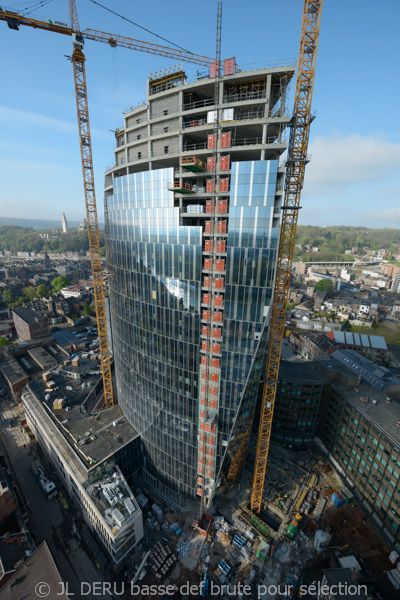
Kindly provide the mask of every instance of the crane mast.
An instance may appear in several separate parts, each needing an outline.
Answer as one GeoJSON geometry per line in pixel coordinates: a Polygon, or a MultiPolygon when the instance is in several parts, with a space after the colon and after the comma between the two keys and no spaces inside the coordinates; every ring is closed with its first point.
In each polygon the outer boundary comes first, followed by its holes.
{"type": "Polygon", "coordinates": [[[264,384],[251,498],[251,511],[256,513],[260,513],[267,464],[276,391],[278,379],[282,344],[294,249],[301,193],[303,185],[305,166],[309,160],[307,154],[311,117],[311,106],[319,35],[322,0],[304,0],[303,14],[294,107],[286,166],[284,203],[282,207],[282,219],[279,243],[276,275],[271,313],[270,326],[264,384]]]}
{"type": "Polygon", "coordinates": [[[73,49],[72,60],[74,75],[76,102],[80,144],[81,158],[86,210],[94,295],[97,321],[100,357],[102,370],[105,408],[114,406],[114,399],[112,382],[111,361],[108,340],[106,310],[101,258],[94,176],[87,93],[85,66],[85,57],[82,49],[84,42],[80,32],[75,0],[71,0],[71,21],[73,33],[73,49]]]}

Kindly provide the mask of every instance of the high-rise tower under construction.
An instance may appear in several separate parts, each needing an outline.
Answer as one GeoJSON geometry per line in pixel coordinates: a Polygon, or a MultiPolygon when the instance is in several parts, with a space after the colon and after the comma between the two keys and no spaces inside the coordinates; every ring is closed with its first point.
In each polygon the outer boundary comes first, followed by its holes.
{"type": "Polygon", "coordinates": [[[228,470],[252,421],[267,336],[268,315],[274,280],[284,173],[279,160],[286,147],[286,128],[290,119],[286,110],[287,89],[295,66],[282,63],[272,67],[239,72],[233,59],[225,60],[218,87],[219,102],[215,105],[215,63],[209,73],[199,73],[196,81],[189,84],[181,67],[151,75],[148,82],[147,103],[132,109],[124,115],[124,127],[116,131],[115,165],[106,172],[105,193],[107,252],[110,275],[110,302],[118,399],[125,414],[142,438],[144,478],[162,494],[180,505],[201,495],[208,501],[225,486],[228,470]]]}

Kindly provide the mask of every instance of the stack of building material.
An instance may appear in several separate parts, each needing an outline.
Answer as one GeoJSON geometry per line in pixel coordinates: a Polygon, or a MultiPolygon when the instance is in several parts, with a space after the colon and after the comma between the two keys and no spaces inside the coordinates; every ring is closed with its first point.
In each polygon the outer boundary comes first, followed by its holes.
{"type": "Polygon", "coordinates": [[[56,384],[54,380],[49,380],[51,381],[47,381],[47,387],[52,390],[53,389],[56,387],[56,384]]]}
{"type": "Polygon", "coordinates": [[[74,357],[72,360],[72,366],[75,367],[79,366],[80,364],[80,357],[78,356],[79,357],[74,357]]]}
{"type": "Polygon", "coordinates": [[[157,579],[163,579],[168,571],[177,560],[176,555],[172,553],[171,549],[167,546],[164,547],[159,541],[154,547],[151,554],[152,565],[157,579]]]}
{"type": "Polygon", "coordinates": [[[49,382],[51,380],[52,376],[51,372],[49,371],[42,373],[42,378],[45,382],[49,382]]]}
{"type": "Polygon", "coordinates": [[[222,530],[218,530],[216,535],[219,541],[222,545],[226,547],[230,545],[231,541],[231,537],[229,536],[228,532],[222,530]]]}
{"type": "Polygon", "coordinates": [[[160,523],[163,519],[163,514],[162,510],[158,505],[154,503],[151,508],[153,513],[160,523]]]}
{"type": "Polygon", "coordinates": [[[63,408],[65,403],[63,399],[55,399],[53,403],[53,410],[59,410],[63,408]]]}

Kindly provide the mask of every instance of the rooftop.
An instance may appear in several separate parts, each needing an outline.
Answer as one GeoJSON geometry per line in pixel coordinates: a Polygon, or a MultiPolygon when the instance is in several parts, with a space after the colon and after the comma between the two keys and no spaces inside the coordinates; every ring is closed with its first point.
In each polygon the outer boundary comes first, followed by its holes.
{"type": "Polygon", "coordinates": [[[51,590],[57,590],[57,597],[61,600],[67,600],[67,596],[62,591],[60,584],[62,580],[46,542],[42,542],[38,548],[31,554],[18,570],[7,582],[0,592],[0,596],[1,600],[19,600],[23,598],[29,598],[33,597],[32,592],[40,582],[46,582],[51,590]]]}
{"type": "Polygon", "coordinates": [[[40,314],[30,308],[18,307],[20,308],[13,308],[13,312],[26,322],[28,324],[34,324],[47,318],[40,314]]]}
{"type": "Polygon", "coordinates": [[[353,350],[337,350],[334,354],[335,359],[348,367],[359,375],[362,379],[382,392],[388,390],[388,388],[395,388],[400,385],[400,378],[396,377],[390,370],[385,367],[376,365],[375,363],[353,350]]]}
{"type": "Polygon", "coordinates": [[[25,532],[13,534],[4,536],[0,538],[0,577],[4,576],[4,574],[11,572],[18,568],[31,554],[31,547],[32,543],[29,536],[30,535],[25,532]]]}
{"type": "Polygon", "coordinates": [[[339,331],[333,331],[330,335],[331,338],[333,333],[334,342],[342,344],[354,345],[366,348],[387,350],[387,345],[383,336],[379,336],[347,332],[339,331]]]}
{"type": "Polygon", "coordinates": [[[355,388],[351,387],[347,387],[337,382],[333,382],[333,387],[339,391],[342,396],[346,397],[365,418],[369,421],[378,429],[386,433],[384,434],[389,436],[397,447],[400,447],[400,406],[399,402],[387,400],[387,396],[367,383],[363,382],[355,388]]]}
{"type": "Polygon", "coordinates": [[[326,383],[327,381],[317,369],[317,361],[303,362],[297,362],[285,360],[281,360],[280,364],[279,375],[279,380],[299,381],[306,384],[307,383],[315,384],[320,383],[326,383]]]}
{"type": "Polygon", "coordinates": [[[65,439],[74,450],[88,470],[112,455],[118,450],[137,437],[138,433],[133,429],[123,414],[119,406],[104,410],[92,415],[88,414],[83,405],[90,395],[95,394],[95,388],[98,383],[101,387],[101,377],[97,374],[90,374],[99,369],[99,360],[94,361],[87,359],[81,359],[81,365],[77,367],[68,367],[71,371],[75,369],[81,370],[81,380],[79,381],[70,377],[65,367],[56,369],[51,372],[57,390],[50,392],[47,384],[41,377],[30,383],[29,387],[35,396],[46,408],[48,413],[65,439]],[[53,409],[53,402],[57,399],[64,399],[64,407],[59,409],[53,409]],[[86,370],[90,366],[90,371],[86,370]]]}
{"type": "Polygon", "coordinates": [[[0,370],[8,381],[13,385],[17,383],[27,377],[27,374],[17,360],[7,352],[3,352],[0,356],[0,370]]]}

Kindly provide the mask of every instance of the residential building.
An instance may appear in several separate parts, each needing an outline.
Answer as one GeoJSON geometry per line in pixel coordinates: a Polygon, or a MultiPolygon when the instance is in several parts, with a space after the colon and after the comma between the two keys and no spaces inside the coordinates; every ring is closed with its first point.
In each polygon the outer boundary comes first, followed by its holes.
{"type": "Polygon", "coordinates": [[[143,474],[147,482],[173,502],[183,505],[201,495],[210,503],[238,449],[238,434],[248,428],[253,416],[265,344],[276,263],[284,172],[278,161],[286,146],[285,129],[289,120],[286,109],[287,86],[293,74],[293,65],[236,73],[233,61],[225,61],[219,88],[219,104],[214,106],[214,74],[187,85],[184,71],[155,74],[148,80],[147,103],[125,114],[123,127],[116,132],[115,166],[106,172],[105,191],[108,220],[107,258],[110,276],[110,302],[118,396],[125,415],[141,435],[143,447],[143,474]],[[220,123],[217,139],[213,128],[216,117],[220,123]]]}
{"type": "Polygon", "coordinates": [[[6,350],[0,353],[0,373],[13,394],[18,392],[22,387],[28,383],[29,377],[18,361],[11,355],[9,351],[6,350]]]}
{"type": "Polygon", "coordinates": [[[13,316],[15,327],[18,337],[22,340],[29,340],[47,336],[49,335],[48,318],[29,308],[20,307],[13,309],[13,316]]]}
{"type": "Polygon", "coordinates": [[[400,272],[397,272],[393,277],[392,283],[391,286],[391,291],[395,292],[396,293],[400,293],[400,272]]]}
{"type": "Polygon", "coordinates": [[[34,549],[34,545],[30,536],[27,531],[16,533],[8,533],[5,535],[0,537],[0,590],[2,590],[5,585],[13,576],[19,568],[32,553],[34,549]]]}
{"type": "Polygon", "coordinates": [[[63,233],[67,233],[68,231],[68,224],[67,219],[64,212],[62,214],[62,231],[63,233]]]}

